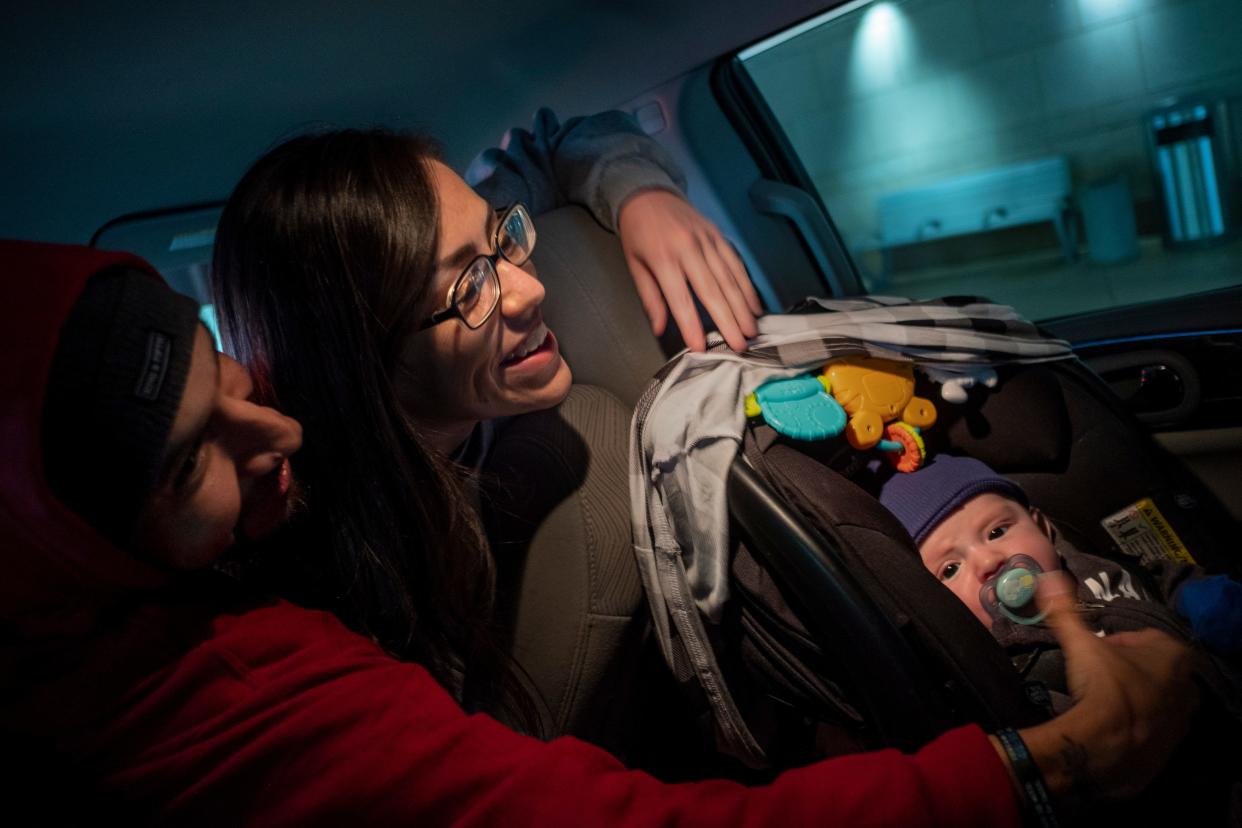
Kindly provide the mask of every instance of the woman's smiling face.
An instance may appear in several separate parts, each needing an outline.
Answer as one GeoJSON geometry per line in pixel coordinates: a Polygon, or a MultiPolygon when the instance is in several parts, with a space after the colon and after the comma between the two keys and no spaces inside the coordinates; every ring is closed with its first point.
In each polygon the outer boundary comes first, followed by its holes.
{"type": "MultiPolygon", "coordinates": [[[[535,411],[555,406],[568,394],[572,378],[569,367],[561,357],[556,339],[542,320],[541,306],[545,293],[529,260],[520,268],[499,256],[495,263],[502,293],[493,314],[478,329],[470,330],[461,320],[451,319],[421,331],[411,333],[402,347],[398,389],[403,406],[441,450],[449,452],[462,443],[480,420],[535,411]]],[[[446,306],[451,288],[466,267],[480,254],[495,254],[497,213],[446,165],[434,160],[428,164],[439,206],[436,270],[419,313],[424,317],[446,306]]]]}

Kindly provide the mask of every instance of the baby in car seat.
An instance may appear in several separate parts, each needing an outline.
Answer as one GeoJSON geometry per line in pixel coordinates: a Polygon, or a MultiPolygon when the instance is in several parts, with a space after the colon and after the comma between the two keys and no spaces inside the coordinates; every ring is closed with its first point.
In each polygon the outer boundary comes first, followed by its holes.
{"type": "Polygon", "coordinates": [[[943,455],[915,473],[893,475],[882,487],[879,501],[895,515],[914,539],[925,567],[966,604],[1005,646],[1037,642],[1046,636],[1034,629],[1041,619],[1033,600],[1034,584],[1041,573],[1065,569],[1076,579],[1080,599],[1102,634],[1153,625],[1183,637],[1192,636],[1218,655],[1230,656],[1242,652],[1242,585],[1222,575],[1208,576],[1195,566],[1167,561],[1137,575],[1115,561],[1088,553],[1068,542],[1045,515],[1031,505],[1020,486],[974,458],[943,455]]]}
{"type": "Polygon", "coordinates": [[[1058,714],[1073,704],[1066,687],[1063,655],[1032,601],[1020,601],[1042,573],[1063,569],[1075,579],[1085,622],[1102,635],[1150,627],[1199,642],[1193,668],[1203,690],[1197,726],[1184,743],[1170,789],[1183,794],[1196,810],[1187,823],[1242,825],[1242,765],[1233,748],[1242,735],[1242,668],[1237,657],[1242,651],[1242,585],[1226,576],[1207,576],[1200,568],[1168,559],[1152,561],[1132,572],[1116,561],[1089,553],[1031,504],[1021,487],[974,458],[940,455],[919,471],[891,476],[881,488],[879,501],[905,526],[918,547],[923,564],[990,629],[1024,679],[1031,698],[1058,714]]]}

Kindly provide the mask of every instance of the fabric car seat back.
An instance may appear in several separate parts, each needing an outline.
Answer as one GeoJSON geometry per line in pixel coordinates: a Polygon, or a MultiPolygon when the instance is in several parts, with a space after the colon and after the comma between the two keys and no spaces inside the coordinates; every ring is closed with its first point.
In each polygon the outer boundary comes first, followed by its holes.
{"type": "Polygon", "coordinates": [[[539,243],[533,255],[539,278],[548,287],[542,309],[546,320],[557,336],[563,353],[574,374],[575,382],[593,385],[607,390],[631,408],[650,379],[671,354],[682,347],[672,324],[660,342],[652,336],[650,324],[635,290],[617,237],[599,225],[584,208],[571,205],[538,216],[539,243]]]}
{"type": "Polygon", "coordinates": [[[665,360],[631,282],[619,240],[580,206],[570,205],[537,216],[539,240],[533,259],[546,290],[543,312],[575,377],[570,396],[557,408],[516,418],[500,430],[483,473],[484,511],[497,558],[509,649],[545,706],[544,736],[572,735],[603,745],[622,757],[636,753],[647,689],[633,686],[651,665],[643,658],[647,616],[630,540],[626,473],[628,428],[632,405],[650,377],[665,360]]]}
{"type": "Polygon", "coordinates": [[[576,384],[565,401],[555,408],[512,419],[500,429],[481,479],[484,515],[497,564],[509,649],[545,706],[545,736],[574,735],[623,753],[626,737],[625,685],[638,654],[644,624],[642,592],[630,548],[628,514],[624,501],[626,444],[629,410],[605,390],[576,384]]]}

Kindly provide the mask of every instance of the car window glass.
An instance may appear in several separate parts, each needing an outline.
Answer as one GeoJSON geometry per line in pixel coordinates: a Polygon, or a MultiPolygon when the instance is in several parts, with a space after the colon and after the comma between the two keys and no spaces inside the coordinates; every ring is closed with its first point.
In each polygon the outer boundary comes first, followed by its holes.
{"type": "Polygon", "coordinates": [[[1242,120],[1242,18],[1235,0],[906,0],[850,3],[740,53],[741,60],[813,181],[860,269],[867,291],[919,297],[978,293],[1013,305],[1030,318],[1041,319],[1182,295],[1242,283],[1242,244],[1239,240],[1237,124],[1242,120]]]}
{"type": "Polygon", "coordinates": [[[90,246],[102,249],[128,251],[136,254],[153,266],[173,289],[194,299],[200,304],[200,317],[211,333],[218,349],[221,343],[214,306],[211,302],[210,275],[210,262],[216,226],[222,209],[219,205],[189,207],[125,216],[112,220],[95,233],[90,246]]]}

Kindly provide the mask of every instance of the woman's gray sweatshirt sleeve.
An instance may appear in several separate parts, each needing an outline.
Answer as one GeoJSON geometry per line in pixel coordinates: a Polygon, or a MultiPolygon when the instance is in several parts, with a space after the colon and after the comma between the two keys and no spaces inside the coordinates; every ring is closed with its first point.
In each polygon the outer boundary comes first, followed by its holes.
{"type": "Polygon", "coordinates": [[[683,194],[686,180],[668,152],[639,128],[631,116],[619,110],[566,120],[562,125],[549,109],[539,110],[530,131],[514,127],[506,133],[499,147],[486,150],[469,165],[464,177],[484,199],[497,209],[520,200],[536,215],[570,203],[585,206],[604,227],[615,232],[620,209],[628,198],[642,190],[661,189],[683,194]]]}

